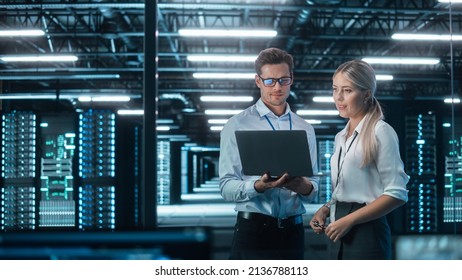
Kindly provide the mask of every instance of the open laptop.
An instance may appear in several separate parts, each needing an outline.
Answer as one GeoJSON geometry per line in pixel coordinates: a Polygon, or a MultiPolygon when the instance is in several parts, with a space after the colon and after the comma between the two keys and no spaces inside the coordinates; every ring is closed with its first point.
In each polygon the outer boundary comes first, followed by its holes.
{"type": "Polygon", "coordinates": [[[300,130],[280,130],[276,131],[270,130],[243,130],[235,132],[240,157],[244,175],[253,176],[260,176],[268,172],[271,177],[278,177],[287,172],[291,176],[313,176],[312,164],[307,137],[306,131],[300,130]]]}

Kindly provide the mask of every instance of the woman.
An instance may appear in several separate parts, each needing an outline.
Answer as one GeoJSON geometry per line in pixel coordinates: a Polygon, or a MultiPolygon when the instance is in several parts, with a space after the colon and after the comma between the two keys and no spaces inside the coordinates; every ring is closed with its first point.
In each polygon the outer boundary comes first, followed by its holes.
{"type": "Polygon", "coordinates": [[[398,138],[393,128],[384,121],[381,107],[375,97],[376,83],[375,72],[371,66],[364,61],[354,60],[340,65],[333,76],[333,95],[336,105],[341,117],[349,119],[345,128],[335,136],[335,151],[331,159],[332,192],[332,199],[317,211],[310,222],[311,226],[316,233],[324,232],[332,242],[330,247],[330,257],[334,259],[391,259],[392,255],[391,234],[385,215],[407,202],[407,194],[406,185],[409,179],[404,171],[399,152],[398,138]],[[326,224],[326,217],[330,217],[330,225],[326,224]]]}

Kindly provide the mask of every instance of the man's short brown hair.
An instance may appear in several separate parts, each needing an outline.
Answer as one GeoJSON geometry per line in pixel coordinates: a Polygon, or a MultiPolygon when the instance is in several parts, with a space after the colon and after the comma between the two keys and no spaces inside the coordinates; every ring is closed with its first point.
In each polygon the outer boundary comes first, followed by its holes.
{"type": "Polygon", "coordinates": [[[288,64],[290,73],[292,73],[294,65],[293,60],[293,56],[288,53],[287,52],[277,48],[269,48],[262,50],[255,61],[255,69],[257,74],[261,76],[261,69],[264,65],[271,64],[280,64],[284,63],[288,64]]]}

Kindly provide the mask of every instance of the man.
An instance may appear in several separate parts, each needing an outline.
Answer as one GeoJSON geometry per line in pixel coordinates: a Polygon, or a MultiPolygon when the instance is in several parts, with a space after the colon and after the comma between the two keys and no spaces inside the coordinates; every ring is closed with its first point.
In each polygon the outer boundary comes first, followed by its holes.
{"type": "MultiPolygon", "coordinates": [[[[255,82],[260,91],[261,98],[253,105],[242,112],[230,118],[221,133],[219,168],[221,194],[226,201],[236,202],[237,219],[231,249],[230,259],[303,259],[304,253],[304,231],[302,215],[306,212],[302,202],[310,202],[317,192],[319,178],[291,177],[287,174],[277,178],[273,178],[268,174],[264,174],[260,177],[243,175],[235,134],[235,130],[305,130],[308,137],[314,174],[317,174],[317,155],[315,133],[313,127],[300,117],[291,111],[287,100],[293,80],[293,57],[283,50],[273,48],[262,50],[255,62],[255,82]]],[[[275,147],[275,149],[283,149],[283,147],[275,147]]]]}

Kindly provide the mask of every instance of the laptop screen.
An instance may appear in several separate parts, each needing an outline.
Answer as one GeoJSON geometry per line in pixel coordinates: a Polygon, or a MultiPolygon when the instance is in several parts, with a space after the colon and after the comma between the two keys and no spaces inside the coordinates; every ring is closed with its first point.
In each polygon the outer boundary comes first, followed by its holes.
{"type": "Polygon", "coordinates": [[[244,130],[235,132],[238,148],[244,175],[251,176],[261,176],[266,173],[273,177],[278,177],[287,172],[291,176],[313,176],[311,159],[306,131],[300,130],[280,130],[276,131],[270,130],[244,130]]]}

